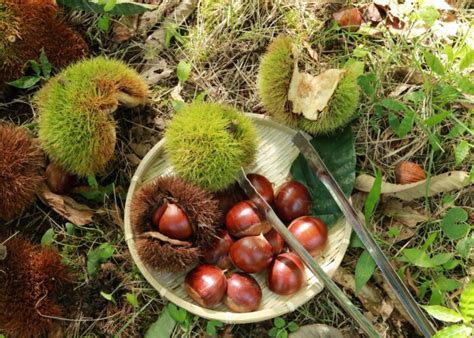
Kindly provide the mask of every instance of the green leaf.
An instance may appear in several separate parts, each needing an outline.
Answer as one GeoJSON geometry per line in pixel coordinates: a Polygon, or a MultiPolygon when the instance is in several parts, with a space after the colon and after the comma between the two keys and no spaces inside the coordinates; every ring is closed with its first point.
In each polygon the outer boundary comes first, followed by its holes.
{"type": "Polygon", "coordinates": [[[443,295],[442,291],[438,288],[436,287],[432,287],[431,294],[429,301],[429,305],[439,305],[442,303],[443,299],[443,295]]]}
{"type": "Polygon", "coordinates": [[[116,304],[116,302],[113,296],[113,294],[110,294],[103,291],[100,291],[101,296],[107,300],[115,304],[116,304]]]}
{"type": "Polygon", "coordinates": [[[44,233],[41,239],[41,245],[46,246],[48,246],[52,244],[54,240],[55,232],[54,234],[54,229],[50,228],[44,233]]]}
{"type": "Polygon", "coordinates": [[[285,329],[281,329],[281,331],[280,329],[277,335],[277,338],[286,338],[288,337],[288,333],[285,329]]]}
{"type": "Polygon", "coordinates": [[[104,7],[104,11],[107,12],[108,12],[112,11],[115,7],[116,6],[117,0],[108,0],[104,7]]]}
{"type": "MultiPolygon", "coordinates": [[[[352,128],[348,126],[339,133],[329,136],[324,136],[314,137],[310,142],[318,152],[328,169],[339,184],[346,196],[350,196],[352,191],[355,178],[355,167],[356,161],[352,128]]],[[[310,192],[313,202],[311,214],[322,219],[329,227],[335,223],[342,215],[341,211],[325,187],[316,176],[301,154],[293,163],[291,169],[291,174],[293,178],[306,186],[310,192]]]]}
{"type": "MultiPolygon", "coordinates": [[[[142,14],[148,11],[156,9],[159,5],[154,5],[139,3],[132,0],[116,0],[116,3],[109,13],[113,15],[131,15],[142,14]]],[[[100,5],[98,0],[57,0],[57,3],[62,6],[69,7],[78,10],[82,10],[87,12],[98,13],[106,13],[104,6],[100,5]]],[[[109,4],[111,0],[109,0],[109,4]]]]}
{"type": "Polygon", "coordinates": [[[432,338],[469,338],[471,334],[473,331],[473,329],[465,325],[461,325],[457,324],[459,325],[452,325],[441,330],[436,333],[432,338]]]}
{"type": "Polygon", "coordinates": [[[439,17],[439,13],[437,9],[433,6],[428,6],[421,8],[418,14],[421,20],[423,20],[429,27],[433,26],[436,21],[439,17]]]}
{"type": "Polygon", "coordinates": [[[178,65],[177,68],[177,74],[178,80],[182,83],[186,82],[188,79],[192,68],[191,64],[190,64],[183,60],[181,60],[178,65]]]}
{"type": "Polygon", "coordinates": [[[358,294],[363,287],[368,281],[374,273],[376,265],[375,262],[367,250],[364,250],[358,260],[355,270],[355,278],[356,294],[358,294]]]}
{"type": "Polygon", "coordinates": [[[185,322],[187,315],[187,311],[184,309],[178,307],[174,304],[173,303],[169,303],[167,306],[167,308],[170,314],[178,323],[182,323],[185,322]]]}
{"type": "Polygon", "coordinates": [[[431,316],[439,320],[446,322],[458,322],[463,320],[463,316],[459,313],[453,310],[443,306],[437,305],[427,305],[421,307],[426,310],[431,316]]]}
{"type": "Polygon", "coordinates": [[[377,103],[389,110],[397,112],[407,111],[408,109],[408,107],[406,105],[399,101],[391,99],[386,98],[377,103]]]}
{"type": "Polygon", "coordinates": [[[276,317],[273,322],[275,327],[280,329],[284,327],[286,323],[284,319],[280,317],[276,317]]]}
{"type": "Polygon", "coordinates": [[[367,96],[373,100],[375,97],[375,84],[377,80],[375,73],[371,72],[366,74],[359,77],[358,79],[358,83],[362,90],[367,96]]]}
{"type": "Polygon", "coordinates": [[[87,261],[87,272],[90,277],[94,277],[97,272],[100,265],[105,262],[112,257],[115,251],[114,247],[109,243],[103,243],[97,248],[89,252],[87,256],[88,260],[87,261]]]}
{"type": "Polygon", "coordinates": [[[474,237],[469,237],[471,238],[466,238],[462,239],[458,242],[456,246],[456,250],[461,256],[465,258],[469,257],[470,253],[472,248],[474,248],[474,237]]]}
{"type": "Polygon", "coordinates": [[[417,248],[407,248],[409,249],[404,249],[402,252],[404,260],[416,266],[426,268],[431,268],[435,266],[426,252],[417,248]]]}
{"type": "Polygon", "coordinates": [[[208,321],[207,324],[206,331],[208,335],[212,336],[216,335],[217,332],[216,327],[223,327],[224,324],[221,322],[217,320],[210,320],[212,321],[208,321]]]}
{"type": "Polygon", "coordinates": [[[71,223],[70,224],[69,222],[65,224],[66,229],[66,233],[71,236],[73,236],[75,232],[75,225],[71,223]]]}
{"type": "Polygon", "coordinates": [[[455,259],[450,259],[449,261],[443,264],[443,268],[446,270],[451,270],[455,268],[460,265],[461,262],[459,260],[455,259]]]}
{"type": "Polygon", "coordinates": [[[31,67],[35,73],[36,76],[41,77],[41,68],[39,64],[34,60],[29,60],[29,62],[31,65],[31,67]]]}
{"type": "Polygon", "coordinates": [[[460,62],[459,67],[459,68],[461,71],[471,66],[474,62],[474,50],[469,50],[471,51],[467,52],[460,62]]]}
{"type": "Polygon", "coordinates": [[[443,111],[443,112],[436,114],[427,119],[426,119],[422,122],[427,126],[433,126],[438,124],[444,121],[447,117],[451,115],[451,112],[449,111],[443,111]]]}
{"type": "Polygon", "coordinates": [[[457,289],[461,286],[461,283],[456,280],[447,278],[443,275],[440,275],[435,281],[435,282],[441,291],[450,292],[451,292],[457,289]]]}
{"type": "Polygon", "coordinates": [[[38,76],[25,76],[21,78],[7,83],[8,84],[14,87],[22,89],[27,89],[32,87],[40,81],[42,79],[38,76]]]}
{"type": "Polygon", "coordinates": [[[39,59],[41,64],[42,73],[45,78],[48,79],[50,75],[52,70],[52,66],[48,59],[46,54],[44,51],[44,49],[42,49],[39,59]]]}
{"type": "Polygon", "coordinates": [[[465,318],[468,323],[474,319],[474,281],[470,281],[466,286],[466,287],[461,295],[459,304],[461,313],[465,318]]]}
{"type": "Polygon", "coordinates": [[[470,149],[470,144],[465,140],[461,140],[454,148],[455,159],[456,165],[458,165],[462,163],[465,158],[469,155],[470,149]]]}
{"type": "Polygon", "coordinates": [[[441,223],[441,227],[444,233],[452,240],[457,240],[462,238],[466,236],[470,228],[469,224],[465,223],[468,218],[467,212],[461,208],[457,207],[455,208],[451,208],[446,214],[443,218],[441,223]]]}
{"type": "Polygon", "coordinates": [[[98,25],[97,23],[99,29],[105,32],[106,32],[109,30],[110,26],[110,19],[109,15],[105,14],[101,16],[100,17],[98,21],[98,25]]]}
{"type": "Polygon", "coordinates": [[[427,51],[423,51],[424,58],[429,68],[434,72],[441,76],[445,75],[445,70],[443,65],[437,56],[427,51]]]}
{"type": "Polygon", "coordinates": [[[277,327],[273,327],[268,331],[268,335],[271,337],[276,337],[278,333],[278,329],[279,330],[277,327]]]}
{"type": "Polygon", "coordinates": [[[442,265],[448,262],[454,255],[454,253],[441,253],[437,254],[431,258],[431,261],[434,266],[437,266],[442,265]]]}
{"type": "Polygon", "coordinates": [[[291,332],[295,332],[299,329],[299,325],[295,322],[290,322],[287,327],[287,329],[291,332]]]}
{"type": "Polygon", "coordinates": [[[172,334],[176,325],[176,322],[169,313],[168,308],[164,308],[158,320],[149,327],[145,334],[145,338],[154,338],[158,337],[163,338],[169,338],[172,334]]]}
{"type": "Polygon", "coordinates": [[[138,299],[136,295],[132,293],[126,293],[125,297],[126,297],[128,303],[134,307],[134,308],[138,308],[139,306],[139,304],[138,299]]]}
{"type": "Polygon", "coordinates": [[[377,204],[380,198],[382,178],[380,170],[376,169],[375,172],[375,180],[371,189],[367,197],[366,201],[364,205],[364,213],[366,226],[370,225],[370,220],[377,204]]]}

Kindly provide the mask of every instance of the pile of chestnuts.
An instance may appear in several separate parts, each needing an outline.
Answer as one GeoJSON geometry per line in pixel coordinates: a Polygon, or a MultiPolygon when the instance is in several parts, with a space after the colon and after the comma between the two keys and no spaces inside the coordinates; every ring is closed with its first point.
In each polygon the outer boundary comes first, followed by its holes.
{"type": "MultiPolygon", "coordinates": [[[[304,264],[297,255],[285,248],[285,241],[259,211],[258,200],[244,199],[233,205],[227,212],[224,219],[226,229],[221,229],[218,238],[213,245],[203,252],[201,259],[202,263],[188,273],[185,279],[185,288],[189,296],[200,305],[207,308],[214,308],[222,302],[233,312],[250,312],[258,309],[262,301],[262,290],[257,281],[251,274],[265,273],[267,286],[274,293],[280,295],[290,295],[300,290],[306,283],[304,264]]],[[[304,185],[296,181],[289,181],[283,184],[275,196],[272,184],[266,177],[256,174],[249,174],[248,178],[266,202],[272,204],[280,219],[288,225],[288,229],[302,244],[312,256],[317,256],[324,250],[328,239],[327,227],[320,219],[309,216],[312,204],[310,194],[304,185]]]]}

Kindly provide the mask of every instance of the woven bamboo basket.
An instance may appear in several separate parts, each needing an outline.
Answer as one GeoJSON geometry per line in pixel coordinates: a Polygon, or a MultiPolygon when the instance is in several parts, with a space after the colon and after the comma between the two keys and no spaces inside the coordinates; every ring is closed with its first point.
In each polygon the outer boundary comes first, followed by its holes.
{"type": "MultiPolygon", "coordinates": [[[[137,252],[131,229],[130,216],[130,209],[131,199],[140,186],[149,182],[158,176],[173,173],[172,168],[165,155],[163,139],[152,148],[139,165],[132,179],[127,196],[124,218],[126,240],[133,259],[146,279],[161,295],[177,305],[196,315],[211,320],[217,320],[228,323],[247,323],[258,322],[280,316],[293,311],[298,307],[310,300],[324,288],[321,282],[306,269],[307,285],[291,296],[279,296],[270,291],[266,285],[266,277],[264,273],[254,275],[262,288],[263,298],[260,309],[254,312],[244,313],[233,313],[222,304],[214,309],[207,309],[200,306],[187,295],[184,289],[183,284],[186,273],[172,273],[160,271],[155,271],[142,262],[137,252]]],[[[299,153],[297,149],[290,141],[292,133],[290,129],[273,121],[267,117],[255,114],[246,114],[253,120],[259,135],[259,144],[256,164],[252,167],[246,168],[247,172],[255,172],[265,176],[274,183],[275,191],[288,177],[290,168],[299,153]]],[[[325,272],[332,276],[340,264],[348,246],[352,227],[342,218],[330,228],[328,245],[324,253],[316,259],[325,272]]]]}

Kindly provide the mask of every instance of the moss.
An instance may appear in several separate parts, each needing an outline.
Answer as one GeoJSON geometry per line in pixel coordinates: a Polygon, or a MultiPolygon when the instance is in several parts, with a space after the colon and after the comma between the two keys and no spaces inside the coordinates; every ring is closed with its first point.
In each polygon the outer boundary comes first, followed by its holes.
{"type": "Polygon", "coordinates": [[[150,267],[160,270],[175,271],[182,271],[197,263],[202,250],[208,247],[216,236],[216,231],[220,214],[217,200],[205,190],[174,176],[162,176],[157,178],[152,182],[142,186],[134,195],[131,204],[131,221],[133,234],[137,237],[136,244],[139,255],[150,267]],[[151,230],[150,226],[152,213],[166,201],[172,201],[180,206],[189,218],[194,231],[191,239],[192,245],[185,247],[176,245],[153,238],[145,238],[140,235],[151,230]]]}
{"type": "Polygon", "coordinates": [[[18,215],[35,200],[36,193],[43,181],[43,176],[44,156],[38,145],[28,134],[26,129],[10,124],[4,123],[0,123],[0,219],[9,220],[18,215]]]}
{"type": "Polygon", "coordinates": [[[261,60],[258,77],[258,89],[261,100],[267,112],[277,121],[293,128],[299,128],[311,134],[328,134],[348,123],[356,111],[359,101],[359,88],[357,82],[358,73],[353,69],[348,68],[346,73],[339,83],[325,110],[321,112],[319,118],[315,121],[309,120],[302,116],[291,112],[291,107],[288,100],[288,91],[294,67],[294,60],[292,42],[290,38],[282,35],[276,38],[269,46],[267,52],[261,60]]]}
{"type": "Polygon", "coordinates": [[[42,146],[51,159],[69,172],[81,176],[91,175],[103,170],[113,155],[116,141],[116,123],[111,114],[118,108],[119,104],[131,107],[143,104],[147,101],[148,93],[147,85],[137,72],[120,61],[98,57],[82,61],[69,67],[49,81],[39,92],[36,99],[39,110],[39,136],[42,146]]]}
{"type": "MultiPolygon", "coordinates": [[[[51,248],[35,245],[28,241],[17,236],[4,241],[7,251],[7,258],[0,261],[0,284],[2,288],[0,295],[0,326],[9,337],[40,337],[53,328],[54,322],[49,316],[59,316],[63,315],[63,309],[58,300],[62,296],[64,289],[72,281],[72,277],[67,268],[61,261],[61,256],[51,248]]],[[[0,239],[1,244],[4,239],[0,239]]]]}
{"type": "Polygon", "coordinates": [[[82,58],[88,54],[88,46],[82,37],[63,22],[58,7],[50,0],[21,1],[5,0],[0,6],[0,30],[3,34],[0,38],[0,87],[6,82],[22,77],[29,66],[28,61],[33,60],[39,61],[40,51],[44,50],[50,62],[57,68],[62,68],[73,62],[82,58]]]}
{"type": "Polygon", "coordinates": [[[214,103],[194,103],[182,109],[173,119],[166,133],[165,149],[176,173],[180,176],[189,181],[212,191],[224,189],[233,183],[241,166],[251,165],[255,158],[257,143],[257,137],[256,130],[251,121],[239,111],[228,106],[214,103]]]}

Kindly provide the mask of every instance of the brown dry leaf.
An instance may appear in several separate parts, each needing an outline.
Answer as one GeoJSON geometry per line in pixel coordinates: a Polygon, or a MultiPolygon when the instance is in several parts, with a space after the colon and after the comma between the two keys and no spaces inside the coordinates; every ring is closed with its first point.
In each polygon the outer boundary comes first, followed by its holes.
{"type": "Polygon", "coordinates": [[[125,155],[129,163],[130,164],[135,167],[139,165],[141,161],[141,160],[136,154],[130,153],[125,155]]]}
{"type": "Polygon", "coordinates": [[[132,16],[123,16],[119,18],[114,25],[112,35],[112,40],[116,42],[123,42],[128,40],[134,36],[138,27],[138,21],[139,15],[134,15],[132,16]]]}
{"type": "Polygon", "coordinates": [[[130,143],[130,147],[139,158],[143,158],[148,152],[152,147],[152,145],[148,143],[130,143]]]}
{"type": "Polygon", "coordinates": [[[295,332],[289,334],[289,338],[310,338],[308,337],[315,338],[342,338],[344,337],[341,331],[333,327],[328,326],[323,324],[312,324],[310,325],[306,325],[302,326],[295,332]]]}
{"type": "Polygon", "coordinates": [[[412,87],[410,84],[403,83],[398,85],[397,85],[395,89],[390,93],[389,93],[388,97],[398,97],[412,87]]]}
{"type": "Polygon", "coordinates": [[[403,224],[409,227],[415,227],[419,223],[427,221],[429,218],[426,214],[423,209],[418,209],[414,207],[395,199],[391,199],[382,204],[382,212],[386,215],[403,224]]]}
{"type": "Polygon", "coordinates": [[[345,70],[333,69],[329,69],[315,77],[309,74],[299,72],[297,65],[295,64],[294,70],[288,93],[288,98],[293,104],[293,112],[299,114],[303,114],[304,117],[310,120],[314,121],[318,119],[318,113],[324,109],[327,105],[334,92],[337,87],[339,81],[345,72],[345,70]]]}
{"type": "MultiPolygon", "coordinates": [[[[381,193],[398,198],[405,201],[413,200],[425,196],[426,193],[430,196],[440,193],[460,189],[471,184],[468,173],[463,171],[453,171],[431,177],[429,181],[428,192],[426,192],[428,179],[413,183],[401,185],[384,182],[382,182],[381,193]]],[[[371,189],[375,180],[373,176],[362,174],[357,177],[355,183],[354,188],[360,191],[369,192],[371,189]]]]}
{"type": "Polygon", "coordinates": [[[348,28],[350,30],[357,30],[357,28],[361,25],[362,19],[359,9],[355,8],[350,8],[348,9],[343,9],[337,12],[333,13],[333,19],[337,22],[340,27],[348,28]]]}
{"type": "Polygon", "coordinates": [[[55,211],[62,216],[72,223],[79,226],[86,225],[92,223],[93,219],[94,211],[86,205],[81,204],[77,202],[72,198],[68,196],[59,195],[52,192],[44,185],[40,192],[38,194],[43,203],[49,206],[55,211]]]}
{"type": "Polygon", "coordinates": [[[363,12],[363,17],[365,21],[369,21],[373,23],[377,23],[382,21],[383,19],[381,14],[377,6],[373,3],[372,3],[367,6],[363,12]]]}

